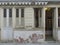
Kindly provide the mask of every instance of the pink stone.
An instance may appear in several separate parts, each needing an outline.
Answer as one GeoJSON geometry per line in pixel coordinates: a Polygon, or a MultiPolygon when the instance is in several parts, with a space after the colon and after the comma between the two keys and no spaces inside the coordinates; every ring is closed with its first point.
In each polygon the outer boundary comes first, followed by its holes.
{"type": "Polygon", "coordinates": [[[33,42],[37,42],[38,38],[37,39],[37,34],[35,32],[33,35],[32,33],[31,41],[33,42]]]}
{"type": "Polygon", "coordinates": [[[38,38],[41,39],[43,38],[43,35],[42,34],[38,34],[38,38]]]}

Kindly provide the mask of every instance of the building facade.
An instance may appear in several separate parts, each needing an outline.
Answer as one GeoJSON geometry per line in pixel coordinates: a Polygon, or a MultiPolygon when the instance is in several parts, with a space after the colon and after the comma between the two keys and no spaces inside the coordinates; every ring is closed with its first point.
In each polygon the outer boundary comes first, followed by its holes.
{"type": "Polygon", "coordinates": [[[60,41],[60,1],[59,0],[55,1],[57,0],[27,0],[21,1],[23,0],[16,0],[18,1],[14,0],[8,0],[10,1],[6,0],[0,0],[0,40],[3,41],[7,41],[14,40],[20,42],[43,42],[50,39],[60,41]]]}

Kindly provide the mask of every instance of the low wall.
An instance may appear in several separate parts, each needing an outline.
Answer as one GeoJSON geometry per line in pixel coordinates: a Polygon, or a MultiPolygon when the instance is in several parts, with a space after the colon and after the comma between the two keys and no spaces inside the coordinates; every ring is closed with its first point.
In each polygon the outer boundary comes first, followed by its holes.
{"type": "Polygon", "coordinates": [[[43,42],[44,40],[44,32],[42,31],[14,31],[14,39],[18,42],[43,42]]]}

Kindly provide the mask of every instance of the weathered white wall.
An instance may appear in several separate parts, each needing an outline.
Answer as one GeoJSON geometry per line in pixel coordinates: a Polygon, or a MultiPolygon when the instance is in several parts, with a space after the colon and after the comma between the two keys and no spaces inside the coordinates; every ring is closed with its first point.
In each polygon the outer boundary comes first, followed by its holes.
{"type": "Polygon", "coordinates": [[[31,36],[33,35],[31,34],[37,34],[38,38],[40,34],[40,37],[42,35],[43,36],[41,39],[41,37],[37,40],[34,41],[40,42],[44,42],[44,35],[43,37],[44,33],[42,30],[36,31],[38,30],[34,31],[30,30],[31,31],[16,31],[18,30],[14,31],[14,39],[18,39],[19,41],[19,37],[23,38],[24,40],[28,39],[30,43],[31,42],[32,42],[30,38],[28,37],[31,36]]]}
{"type": "MultiPolygon", "coordinates": [[[[24,13],[24,19],[25,23],[24,24],[26,25],[24,25],[26,28],[30,27],[30,28],[34,27],[34,12],[33,8],[25,8],[24,13]]],[[[53,29],[53,36],[56,40],[58,38],[60,41],[60,33],[56,30],[58,30],[55,26],[56,26],[56,19],[55,17],[53,21],[55,21],[53,24],[54,24],[53,29]]],[[[0,29],[1,27],[1,13],[0,15],[0,29]]],[[[6,19],[4,19],[4,27],[6,24],[6,19]]],[[[18,27],[18,19],[15,20],[17,20],[16,24],[18,27]]],[[[12,19],[11,18],[10,23],[10,25],[12,25],[12,21],[11,23],[12,19]]],[[[43,19],[41,17],[41,23],[43,19]]],[[[23,22],[21,22],[22,24],[23,25],[23,22]]],[[[13,15],[13,17],[14,17],[14,16],[13,15]]],[[[14,23],[15,23],[15,22],[14,21],[14,23]]],[[[15,26],[15,25],[14,24],[14,26],[15,26]]],[[[41,26],[42,26],[42,25],[41,24],[41,26]]],[[[60,31],[60,28],[59,30],[60,31]]]]}
{"type": "Polygon", "coordinates": [[[29,7],[27,8],[25,8],[24,11],[24,16],[25,24],[25,28],[33,28],[34,26],[34,9],[29,7]]]}

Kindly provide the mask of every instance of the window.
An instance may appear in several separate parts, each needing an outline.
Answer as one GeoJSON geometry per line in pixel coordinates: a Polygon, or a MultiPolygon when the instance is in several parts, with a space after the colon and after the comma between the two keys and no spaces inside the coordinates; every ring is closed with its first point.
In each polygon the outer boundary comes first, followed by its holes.
{"type": "MultiPolygon", "coordinates": [[[[16,9],[16,17],[19,17],[19,9],[16,9]]],[[[24,17],[24,9],[21,9],[21,17],[24,17]]]]}
{"type": "MultiPolygon", "coordinates": [[[[9,17],[12,17],[12,9],[9,9],[9,17]]],[[[4,9],[4,17],[8,16],[6,14],[6,9],[4,9]]]]}
{"type": "Polygon", "coordinates": [[[24,17],[24,9],[21,9],[21,17],[24,17]]]}
{"type": "Polygon", "coordinates": [[[19,9],[16,9],[16,17],[19,17],[19,9]]]}
{"type": "Polygon", "coordinates": [[[20,26],[24,27],[24,9],[19,8],[21,9],[17,8],[16,11],[16,27],[20,27],[20,26]],[[19,11],[20,11],[20,12],[19,13],[19,11]]]}
{"type": "Polygon", "coordinates": [[[4,9],[4,17],[6,17],[6,9],[4,9]]]}
{"type": "Polygon", "coordinates": [[[9,9],[9,17],[12,17],[12,9],[9,9]]]}
{"type": "Polygon", "coordinates": [[[58,27],[60,27],[60,8],[58,8],[58,27]]]}

